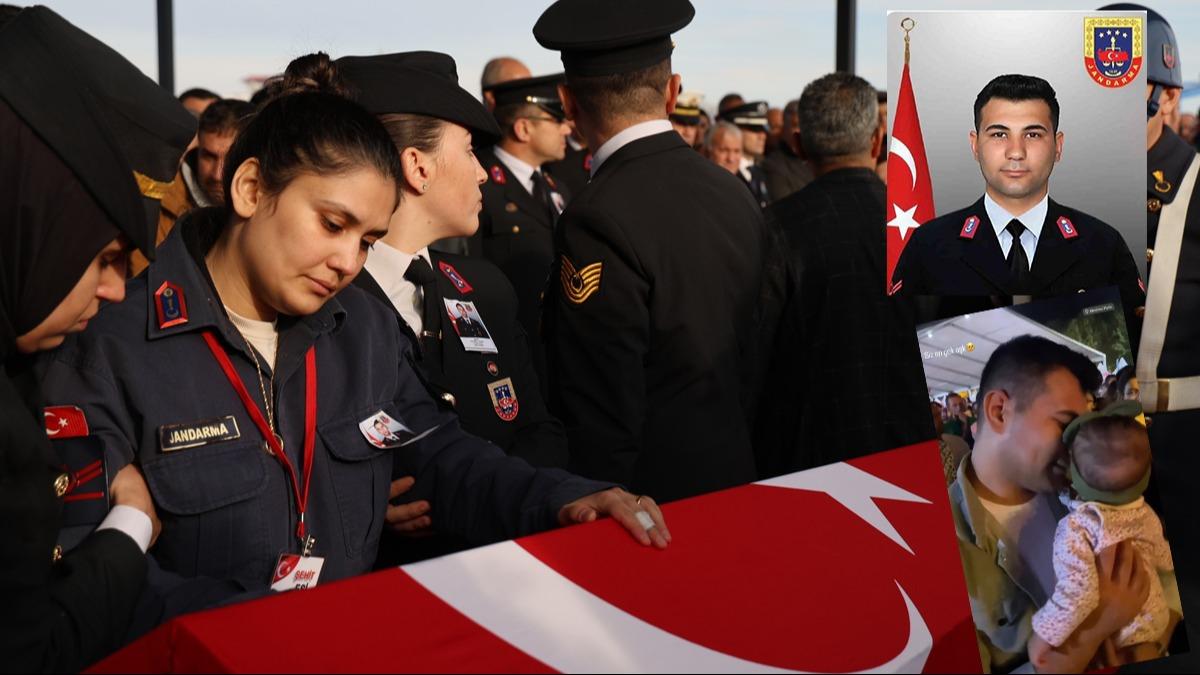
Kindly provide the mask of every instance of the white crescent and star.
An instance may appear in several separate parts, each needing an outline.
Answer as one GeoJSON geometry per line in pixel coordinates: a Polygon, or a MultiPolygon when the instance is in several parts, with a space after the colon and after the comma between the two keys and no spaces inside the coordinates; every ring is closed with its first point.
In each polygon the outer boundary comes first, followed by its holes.
{"type": "Polygon", "coordinates": [[[69,425],[68,419],[57,417],[54,413],[48,412],[44,412],[44,417],[48,419],[57,419],[57,424],[58,428],[52,430],[48,424],[46,430],[48,436],[55,436],[63,429],[69,425]]]}
{"type": "MultiPolygon", "coordinates": [[[[559,672],[716,673],[769,673],[802,672],[751,661],[695,643],[636,617],[573,582],[515,542],[509,541],[403,567],[407,574],[459,612],[508,643],[559,672]]],[[[761,482],[761,486],[824,492],[911,554],[912,550],[872,500],[883,499],[929,504],[925,499],[848,464],[837,464],[761,482]]],[[[933,637],[925,621],[899,581],[894,582],[906,606],[909,633],[904,647],[891,659],[862,672],[921,672],[933,647],[933,637]]]]}
{"type": "MultiPolygon", "coordinates": [[[[909,209],[903,209],[897,204],[893,202],[892,207],[895,216],[889,221],[886,226],[898,228],[901,240],[905,241],[910,230],[917,228],[922,225],[913,218],[917,208],[915,204],[909,209]]],[[[912,187],[915,191],[917,181],[917,170],[914,157],[911,152],[901,140],[893,135],[891,139],[889,152],[904,162],[911,178],[912,187]]]]}

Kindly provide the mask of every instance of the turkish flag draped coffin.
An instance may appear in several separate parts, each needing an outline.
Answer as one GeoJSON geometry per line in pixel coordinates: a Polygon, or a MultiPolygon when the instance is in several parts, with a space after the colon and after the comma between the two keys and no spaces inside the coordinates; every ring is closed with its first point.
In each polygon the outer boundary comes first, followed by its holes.
{"type": "Polygon", "coordinates": [[[891,137],[889,144],[887,198],[888,207],[886,236],[888,291],[893,294],[901,289],[892,283],[893,273],[903,249],[911,237],[913,229],[934,218],[935,212],[931,180],[910,76],[909,65],[905,63],[903,70],[891,137]]]}
{"type": "Polygon", "coordinates": [[[675,541],[664,551],[641,547],[611,520],[563,529],[336,583],[176,619],[94,667],[91,672],[405,671],[410,672],[788,672],[792,671],[979,672],[980,662],[936,443],[927,443],[673,503],[663,508],[675,541]]]}

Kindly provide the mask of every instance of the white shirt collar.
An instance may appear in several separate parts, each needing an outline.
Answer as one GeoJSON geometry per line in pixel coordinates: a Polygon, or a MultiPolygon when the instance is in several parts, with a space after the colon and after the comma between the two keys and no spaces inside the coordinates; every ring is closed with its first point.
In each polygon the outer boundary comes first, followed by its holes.
{"type": "Polygon", "coordinates": [[[493,149],[495,155],[513,174],[529,194],[533,194],[533,184],[532,175],[538,169],[506,151],[497,144],[493,149]]]}
{"type": "Polygon", "coordinates": [[[634,141],[660,133],[674,130],[669,121],[664,119],[660,119],[638,123],[623,130],[608,140],[593,153],[591,170],[589,178],[595,175],[601,166],[607,159],[621,148],[634,141]]]}
{"type": "Polygon", "coordinates": [[[419,288],[403,277],[415,257],[419,256],[431,263],[431,257],[427,246],[414,254],[405,253],[381,241],[376,241],[370,250],[364,267],[371,275],[415,334],[419,335],[423,328],[422,310],[423,306],[423,298],[419,288]]]}
{"type": "Polygon", "coordinates": [[[1048,210],[1048,192],[1039,203],[1024,213],[1017,215],[1011,214],[994,200],[990,195],[985,192],[984,203],[988,217],[998,238],[1004,232],[1009,222],[1014,219],[1018,219],[1025,228],[1032,233],[1035,239],[1039,238],[1048,210]]]}
{"type": "Polygon", "coordinates": [[[192,169],[190,162],[185,161],[181,163],[181,171],[185,184],[192,199],[199,207],[208,207],[218,205],[210,201],[207,195],[197,182],[196,177],[192,169]]]}

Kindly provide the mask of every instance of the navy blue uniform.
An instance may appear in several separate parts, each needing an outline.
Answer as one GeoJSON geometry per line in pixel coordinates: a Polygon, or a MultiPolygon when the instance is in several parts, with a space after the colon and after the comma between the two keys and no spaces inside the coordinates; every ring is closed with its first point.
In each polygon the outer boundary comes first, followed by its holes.
{"type": "MultiPolygon", "coordinates": [[[[46,363],[45,388],[49,402],[81,406],[93,434],[104,440],[113,470],[134,460],[141,464],[164,526],[153,554],[164,569],[181,575],[233,579],[250,589],[267,587],[279,554],[299,551],[297,510],[287,474],[264,448],[263,440],[201,336],[208,329],[216,335],[257,405],[262,406],[256,373],[248,347],[219,304],[202,262],[221,227],[220,212],[208,209],[190,213],[158,250],[158,260],[145,274],[129,283],[126,302],[104,308],[84,334],[69,342],[46,363]],[[169,281],[186,300],[187,323],[161,327],[155,295],[169,281]],[[177,450],[179,429],[200,442],[177,450]]],[[[608,487],[555,470],[537,470],[462,430],[454,416],[439,409],[414,373],[410,348],[391,312],[357,288],[347,288],[309,317],[279,317],[279,340],[273,391],[278,429],[293,466],[302,466],[306,350],[315,345],[318,388],[317,435],[306,524],[317,540],[312,554],[325,557],[321,583],[368,571],[375,559],[393,474],[412,475],[418,481],[411,497],[430,499],[438,529],[480,544],[553,527],[560,507],[572,500],[608,487]],[[367,442],[358,424],[380,410],[423,438],[395,450],[382,450],[367,442]]]]}

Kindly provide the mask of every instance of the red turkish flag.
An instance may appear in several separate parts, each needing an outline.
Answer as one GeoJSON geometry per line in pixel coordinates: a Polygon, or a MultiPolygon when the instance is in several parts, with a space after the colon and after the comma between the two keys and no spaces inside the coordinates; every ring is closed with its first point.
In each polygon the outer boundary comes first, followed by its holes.
{"type": "Polygon", "coordinates": [[[52,406],[44,408],[44,421],[47,434],[51,439],[60,439],[88,436],[88,428],[84,412],[77,406],[52,406]]]}
{"type": "Polygon", "coordinates": [[[913,229],[935,217],[935,210],[930,175],[908,66],[905,62],[890,140],[887,173],[887,287],[890,295],[900,289],[892,284],[892,276],[903,248],[911,238],[913,229]]]}

